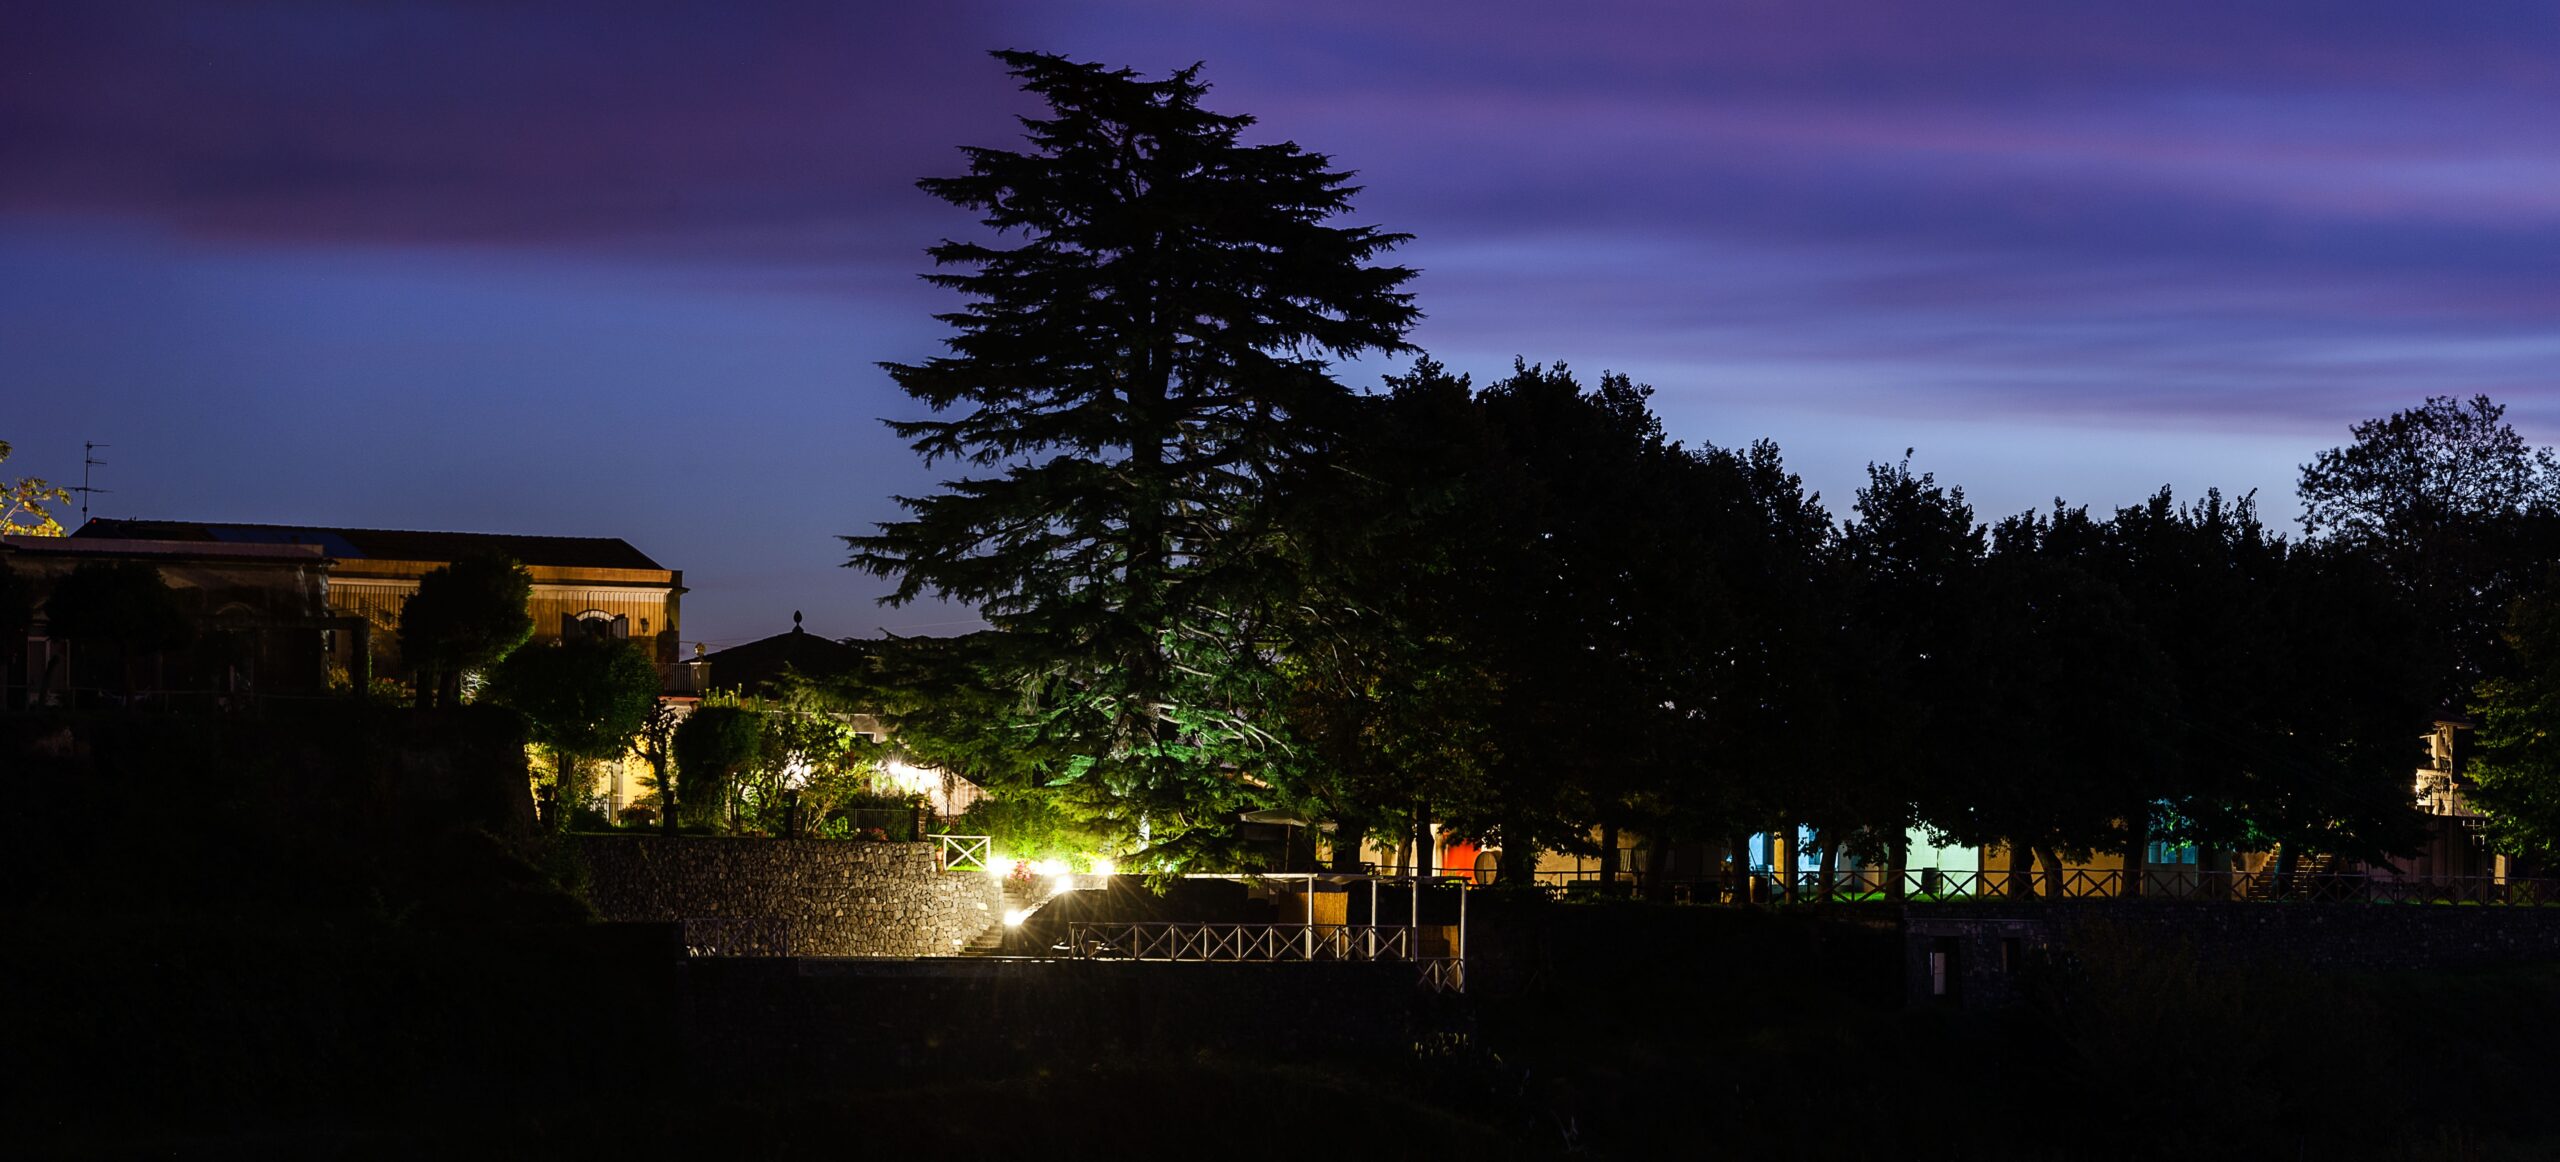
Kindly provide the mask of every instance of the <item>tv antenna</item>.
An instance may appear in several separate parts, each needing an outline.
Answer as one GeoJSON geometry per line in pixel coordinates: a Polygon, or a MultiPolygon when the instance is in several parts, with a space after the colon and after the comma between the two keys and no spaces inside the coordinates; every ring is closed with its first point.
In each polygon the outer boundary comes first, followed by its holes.
{"type": "Polygon", "coordinates": [[[112,490],[94,487],[91,483],[91,469],[97,466],[105,466],[107,462],[96,460],[93,454],[96,449],[111,447],[113,445],[84,441],[83,479],[81,485],[71,490],[81,495],[81,508],[82,524],[86,524],[89,518],[91,494],[110,493],[112,490]]]}

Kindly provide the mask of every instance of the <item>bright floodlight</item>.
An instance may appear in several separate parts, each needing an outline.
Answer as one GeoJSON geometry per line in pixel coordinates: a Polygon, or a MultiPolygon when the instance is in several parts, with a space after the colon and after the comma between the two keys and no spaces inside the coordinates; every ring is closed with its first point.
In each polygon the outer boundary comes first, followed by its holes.
{"type": "Polygon", "coordinates": [[[1003,921],[1004,926],[1012,928],[1021,926],[1029,914],[1029,909],[1010,909],[1004,914],[1003,921]]]}

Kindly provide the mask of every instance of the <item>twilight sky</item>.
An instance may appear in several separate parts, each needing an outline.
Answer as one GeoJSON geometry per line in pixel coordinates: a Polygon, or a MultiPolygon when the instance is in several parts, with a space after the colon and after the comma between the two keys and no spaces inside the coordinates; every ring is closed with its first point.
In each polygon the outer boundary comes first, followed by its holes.
{"type": "MultiPolygon", "coordinates": [[[[874,420],[914,410],[872,363],[930,355],[948,299],[917,281],[923,247],[972,223],[911,185],[958,168],[957,144],[1010,145],[1024,103],[985,49],[1035,47],[1155,72],[1205,60],[1212,101],[1363,173],[1358,219],[1413,233],[1422,347],[1482,379],[1522,356],[1647,380],[1674,436],[1729,444],[1769,435],[1839,512],[1870,461],[1899,458],[1968,486],[1986,518],[2050,501],[2129,504],[2161,485],[2248,491],[2289,522],[2295,467],[2362,419],[2445,393],[2489,392],[2537,444],[2560,438],[2560,8],[2546,3],[2075,2],[1209,3],[142,3],[40,2],[14,9],[0,48],[0,432],[18,451],[2,471],[78,482],[81,440],[107,442],[97,515],[623,536],[687,577],[686,633],[720,646],[786,628],[794,608],[829,635],[967,630],[965,610],[876,607],[883,583],[839,568],[841,543],[934,479],[874,420]]],[[[1373,386],[1383,363],[1343,369],[1347,383],[1373,386]]]]}

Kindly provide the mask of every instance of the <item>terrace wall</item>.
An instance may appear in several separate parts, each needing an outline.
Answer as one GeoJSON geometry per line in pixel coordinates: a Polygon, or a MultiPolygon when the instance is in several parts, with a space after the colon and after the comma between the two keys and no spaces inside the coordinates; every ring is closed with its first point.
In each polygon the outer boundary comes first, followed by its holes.
{"type": "Polygon", "coordinates": [[[1004,909],[1001,885],[989,875],[940,871],[933,844],[679,836],[599,835],[572,838],[587,875],[588,902],[608,921],[678,922],[687,947],[699,956],[950,956],[1001,921],[1004,909]]]}

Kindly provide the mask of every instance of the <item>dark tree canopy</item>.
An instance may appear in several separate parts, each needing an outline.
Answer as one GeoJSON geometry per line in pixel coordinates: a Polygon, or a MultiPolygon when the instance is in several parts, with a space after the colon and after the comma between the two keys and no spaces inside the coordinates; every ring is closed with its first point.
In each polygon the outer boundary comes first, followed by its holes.
{"type": "Polygon", "coordinates": [[[701,825],[715,824],[725,815],[730,796],[740,776],[763,760],[766,732],[762,714],[738,706],[710,705],[697,708],[676,728],[672,745],[677,777],[677,808],[686,823],[701,825]]]}
{"type": "Polygon", "coordinates": [[[0,641],[22,643],[32,622],[34,613],[33,588],[24,576],[16,571],[5,559],[0,559],[0,641]]]}
{"type": "Polygon", "coordinates": [[[1417,312],[1401,287],[1412,271],[1369,263],[1405,236],[1330,222],[1350,209],[1350,176],[1293,144],[1246,144],[1251,118],[1206,111],[1197,67],[1157,80],[1045,54],[995,54],[1050,111],[1025,121],[1028,149],[967,148],[968,174],[920,182],[926,192],[979,213],[993,240],[943,242],[928,252],[943,271],[926,277],[969,301],[941,318],[955,329],[944,357],[884,367],[934,417],[890,423],[930,463],[950,459],[987,471],[901,502],[911,516],[849,540],[853,566],[898,580],[892,603],[931,595],[973,604],[1005,635],[1000,670],[1024,676],[1028,725],[1070,756],[1053,778],[1091,783],[1167,860],[1239,785],[1232,768],[1265,755],[1274,739],[1261,719],[1259,650],[1268,602],[1266,492],[1331,430],[1348,394],[1328,376],[1326,358],[1397,348],[1417,312]]]}
{"type": "Polygon", "coordinates": [[[2504,418],[2505,409],[2482,394],[2467,401],[2433,396],[2419,407],[2354,424],[2351,445],[2327,450],[2302,467],[2299,489],[2305,510],[2301,520],[2308,535],[2383,544],[2433,534],[2469,523],[2491,521],[2552,504],[2560,475],[2549,449],[2532,449],[2504,418]]]}
{"type": "Polygon", "coordinates": [[[496,665],[530,638],[534,628],[530,611],[531,573],[511,557],[479,554],[427,572],[403,607],[399,631],[402,659],[416,674],[421,702],[457,703],[463,673],[496,665]]]}
{"type": "Polygon", "coordinates": [[[43,608],[50,634],[77,642],[107,646],[116,652],[128,692],[133,688],[132,661],[139,657],[183,649],[195,639],[195,623],[156,567],[141,561],[85,561],[57,581],[43,608]]]}
{"type": "Polygon", "coordinates": [[[551,645],[515,650],[492,673],[486,698],[526,716],[532,741],[550,751],[559,765],[563,810],[572,806],[573,776],[583,760],[612,758],[624,753],[645,722],[662,684],[655,666],[642,648],[626,640],[574,637],[551,645]]]}
{"type": "Polygon", "coordinates": [[[2299,486],[2306,536],[2350,547],[2380,565],[2424,620],[2428,633],[2426,670],[2448,699],[2486,675],[2508,607],[2555,547],[2555,510],[2560,510],[2560,469],[2550,449],[2531,448],[2504,418],[2504,408],[2482,395],[2467,401],[2435,396],[2419,407],[2353,425],[2353,443],[2323,452],[2303,467],[2299,486]]]}

